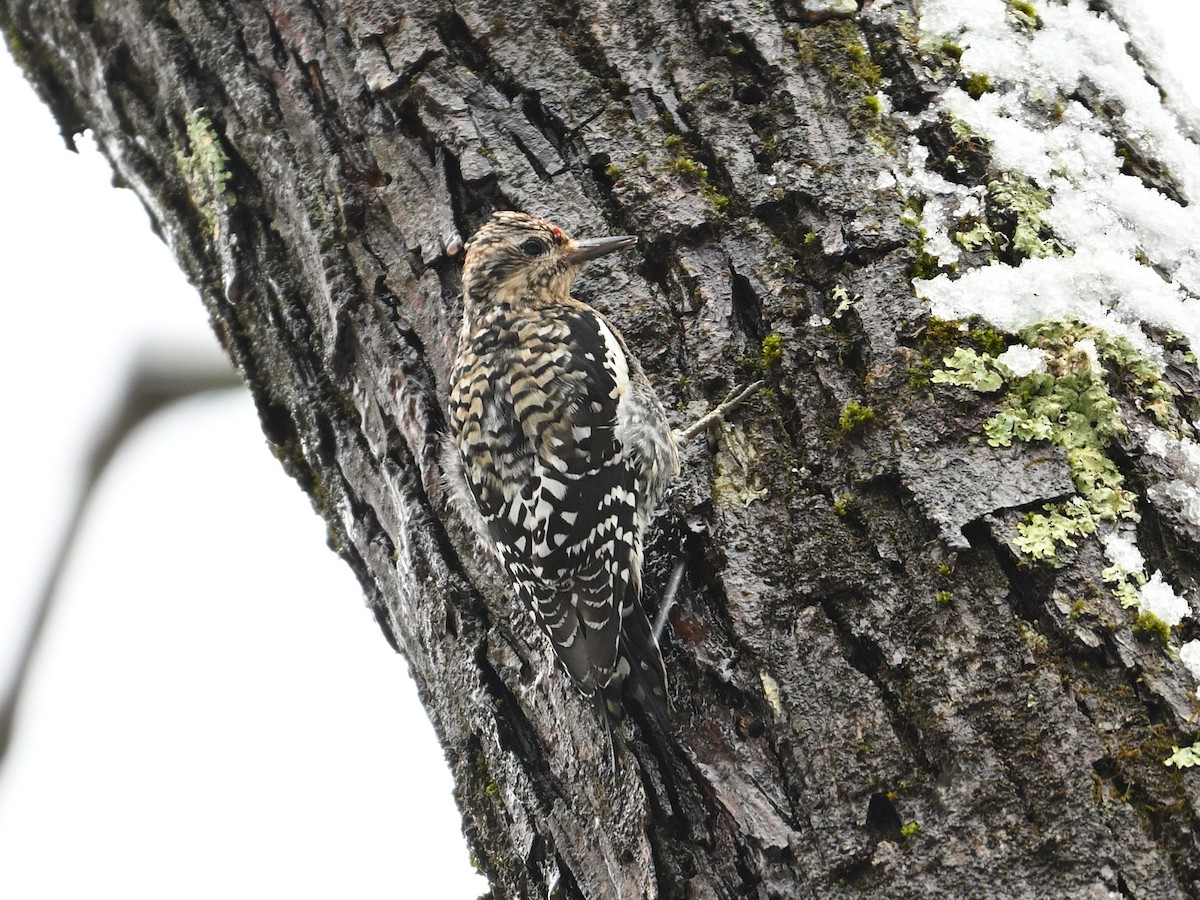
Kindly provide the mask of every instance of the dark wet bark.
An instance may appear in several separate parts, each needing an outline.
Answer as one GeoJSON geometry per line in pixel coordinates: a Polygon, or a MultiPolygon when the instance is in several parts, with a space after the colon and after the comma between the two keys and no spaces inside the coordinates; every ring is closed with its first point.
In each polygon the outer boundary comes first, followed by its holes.
{"type": "MultiPolygon", "coordinates": [[[[122,182],[136,191],[206,302],[216,331],[254,393],[267,440],[328,522],[331,546],[354,568],[387,638],[407,656],[452,768],[469,844],[498,897],[1182,897],[1200,890],[1196,781],[1161,764],[1173,745],[1191,742],[1194,683],[1154,641],[1132,635],[1132,618],[1101,581],[1102,551],[1088,540],[1058,568],[1021,562],[1009,541],[1020,511],[1072,490],[1062,457],[1036,445],[995,452],[973,441],[992,407],[923,386],[910,372],[931,357],[926,312],[909,286],[916,257],[898,193],[877,177],[891,165],[901,131],[867,101],[881,73],[893,108],[916,111],[939,94],[910,39],[909,3],[868,4],[856,19],[821,19],[796,2],[372,2],[4,0],[0,20],[11,48],[69,135],[91,128],[122,182]],[[601,725],[447,511],[436,455],[459,312],[459,260],[447,251],[498,206],[546,214],[573,234],[638,233],[638,249],[588,270],[577,290],[618,322],[680,426],[733,386],[765,375],[770,388],[707,445],[698,441],[652,535],[646,559],[650,607],[681,552],[691,566],[664,645],[680,730],[673,741],[647,740],[635,725],[611,776],[601,725]],[[873,409],[874,419],[847,432],[838,417],[851,400],[873,409]],[[778,357],[764,367],[763,340],[778,334],[778,357]]],[[[1141,549],[1181,585],[1196,585],[1196,543],[1144,505],[1141,549]]],[[[958,146],[957,178],[987,180],[989,161],[958,146]]],[[[1155,480],[1131,451],[1121,465],[1141,485],[1155,480]]],[[[378,758],[379,778],[414,778],[378,758]]]]}

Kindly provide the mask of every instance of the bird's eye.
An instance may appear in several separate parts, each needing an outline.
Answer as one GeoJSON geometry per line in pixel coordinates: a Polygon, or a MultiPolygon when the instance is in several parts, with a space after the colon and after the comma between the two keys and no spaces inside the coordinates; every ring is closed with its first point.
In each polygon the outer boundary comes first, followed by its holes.
{"type": "Polygon", "coordinates": [[[521,244],[521,250],[527,255],[531,257],[536,257],[545,254],[548,248],[543,242],[535,238],[529,238],[521,244]]]}

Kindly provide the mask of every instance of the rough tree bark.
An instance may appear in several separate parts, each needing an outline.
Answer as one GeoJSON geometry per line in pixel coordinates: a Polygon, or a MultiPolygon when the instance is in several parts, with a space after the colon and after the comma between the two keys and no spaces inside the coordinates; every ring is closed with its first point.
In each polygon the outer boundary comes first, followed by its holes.
{"type": "MultiPolygon", "coordinates": [[[[1101,573],[1108,564],[1097,538],[1081,535],[1052,561],[1029,560],[1014,537],[1028,512],[1073,493],[1064,451],[1044,441],[992,449],[978,438],[999,397],[927,384],[957,341],[985,350],[995,333],[946,331],[914,293],[912,277],[930,264],[891,172],[911,136],[900,115],[931,109],[952,85],[987,90],[958,69],[952,42],[934,52],[916,40],[912,0],[883,3],[619,0],[600,4],[463,0],[255,2],[239,0],[2,0],[0,28],[68,138],[89,128],[201,291],[218,334],[254,393],[268,442],[328,522],[330,545],[354,568],[386,636],[407,658],[448,756],[472,853],[499,897],[1181,897],[1200,894],[1197,781],[1162,761],[1195,732],[1194,682],[1172,654],[1193,627],[1140,634],[1101,573]],[[687,448],[684,468],[647,548],[648,605],[681,552],[691,565],[664,644],[679,729],[673,742],[651,742],[632,724],[614,777],[608,770],[602,727],[446,508],[436,453],[460,308],[457,246],[496,207],[544,213],[573,234],[638,233],[638,250],[589,269],[577,290],[617,321],[680,425],[736,384],[765,375],[771,387],[705,444],[687,448]]],[[[1197,587],[1196,535],[1157,508],[1150,489],[1165,477],[1128,437],[1105,444],[1138,497],[1140,551],[1185,594],[1197,587]]],[[[960,185],[987,185],[1002,176],[983,143],[934,115],[922,134],[929,165],[960,185]]],[[[1175,426],[1196,396],[1196,367],[1177,351],[1168,366],[1175,426]]],[[[1019,259],[1019,219],[996,205],[989,238],[1011,264],[1019,259]]],[[[1170,180],[1112,126],[1133,175],[1170,192],[1170,180]]],[[[1114,380],[1122,418],[1150,420],[1114,380]]],[[[1073,101],[1103,112],[1104,100],[1082,87],[1073,101]]],[[[381,778],[414,778],[377,759],[381,778]]]]}

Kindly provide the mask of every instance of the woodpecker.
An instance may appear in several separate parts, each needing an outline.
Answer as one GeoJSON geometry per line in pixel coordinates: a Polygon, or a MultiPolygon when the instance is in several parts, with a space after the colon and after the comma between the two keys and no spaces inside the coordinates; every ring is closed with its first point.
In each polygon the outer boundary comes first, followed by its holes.
{"type": "Polygon", "coordinates": [[[666,674],[659,645],[641,603],[643,536],[653,511],[679,467],[676,439],[651,385],[617,329],[604,315],[570,295],[572,283],[586,261],[633,246],[638,238],[628,235],[575,240],[545,219],[508,211],[497,213],[468,240],[463,271],[463,321],[452,376],[444,466],[454,503],[511,581],[515,594],[529,609],[578,688],[595,697],[606,714],[605,727],[623,717],[622,692],[662,724],[668,721],[666,674]]]}

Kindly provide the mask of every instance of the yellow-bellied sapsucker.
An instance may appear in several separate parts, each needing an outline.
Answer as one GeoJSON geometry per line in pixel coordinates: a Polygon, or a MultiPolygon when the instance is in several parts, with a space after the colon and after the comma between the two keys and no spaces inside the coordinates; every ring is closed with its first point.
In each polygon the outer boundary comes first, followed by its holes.
{"type": "Polygon", "coordinates": [[[584,262],[637,243],[632,235],[573,241],[558,227],[542,219],[515,212],[499,212],[467,242],[463,274],[464,314],[449,403],[450,428],[444,463],[457,507],[496,557],[579,688],[603,701],[607,715],[620,718],[622,686],[641,707],[663,722],[668,708],[665,672],[658,643],[640,601],[643,535],[655,506],[679,468],[675,438],[651,386],[617,330],[601,313],[569,296],[571,285],[584,262]]]}

